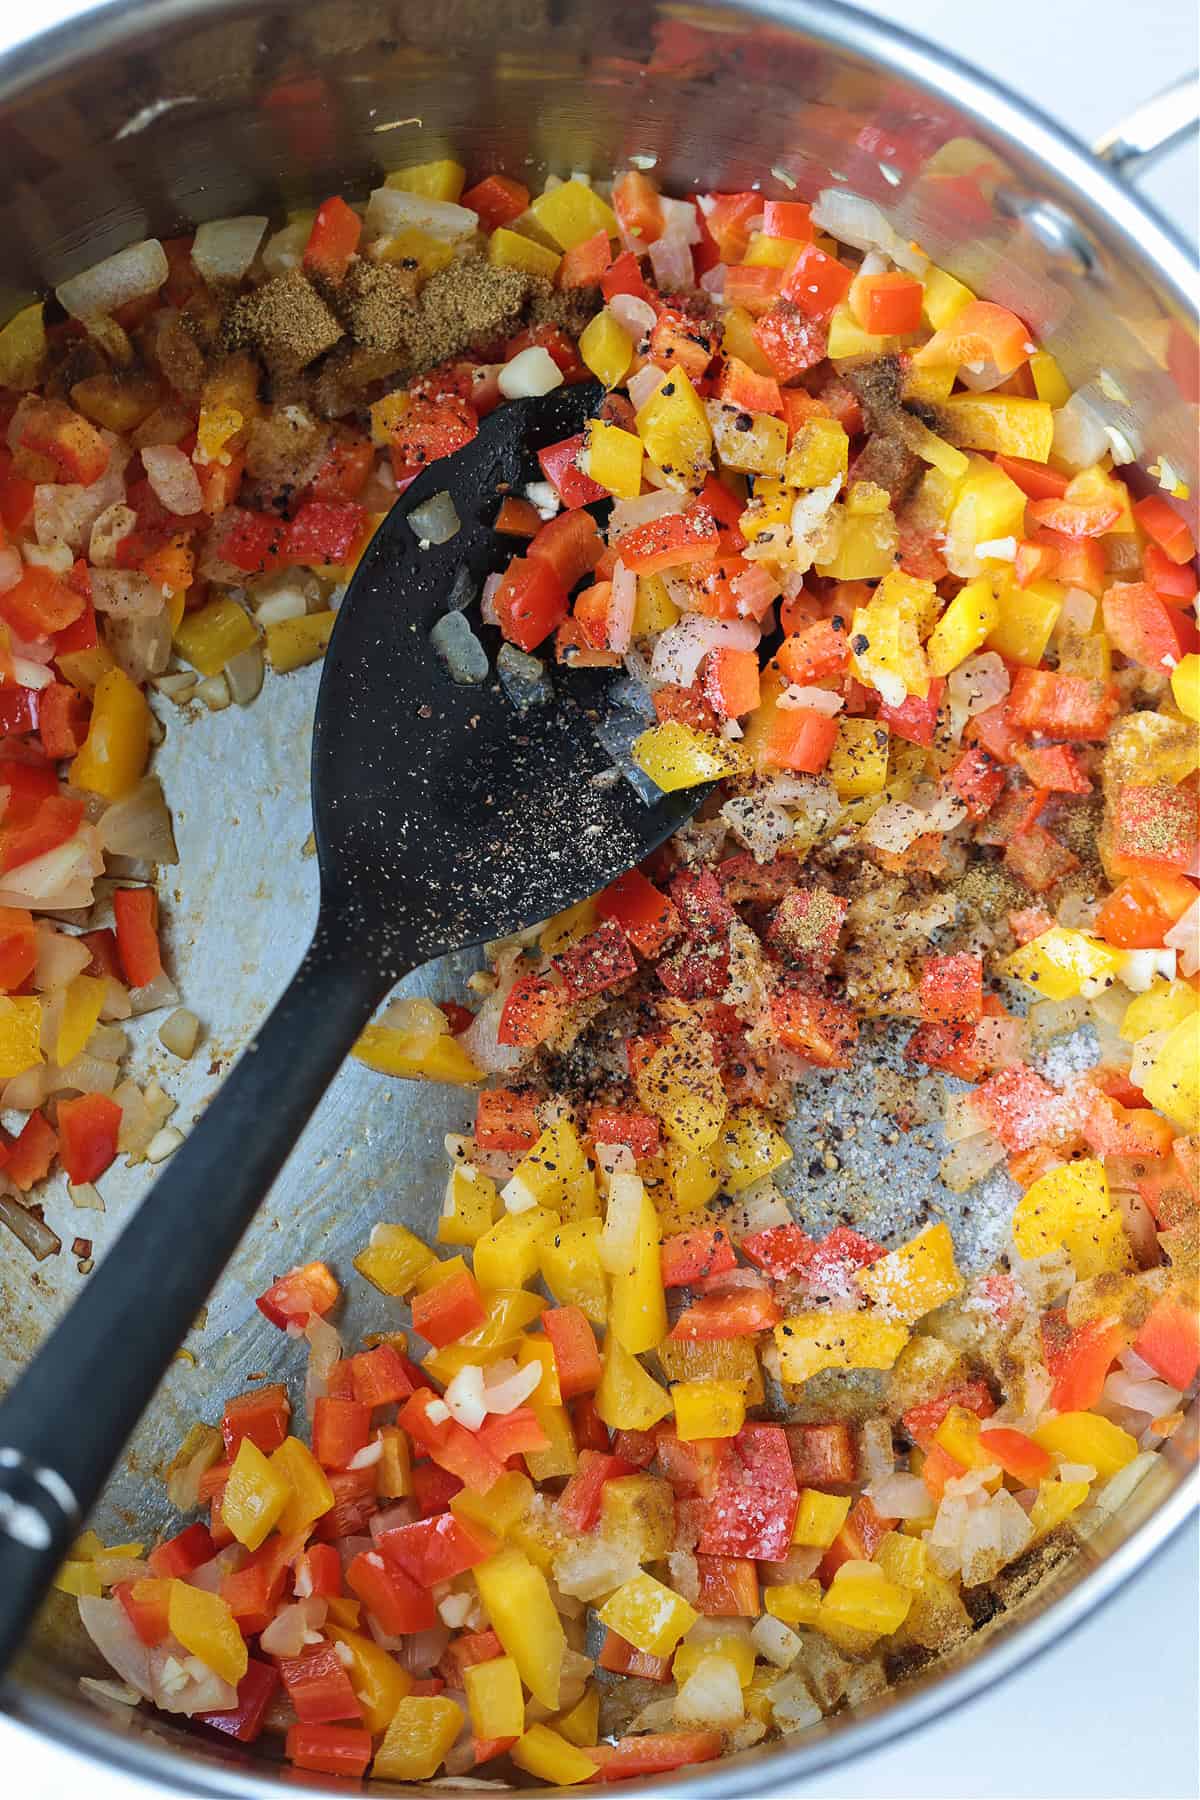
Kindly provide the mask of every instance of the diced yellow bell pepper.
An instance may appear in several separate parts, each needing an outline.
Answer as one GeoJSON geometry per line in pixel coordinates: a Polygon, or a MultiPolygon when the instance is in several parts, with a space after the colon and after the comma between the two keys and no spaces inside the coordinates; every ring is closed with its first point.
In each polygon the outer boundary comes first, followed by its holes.
{"type": "Polygon", "coordinates": [[[266,626],[266,656],[276,673],[287,673],[318,660],[327,648],[336,618],[334,611],[323,611],[276,622],[266,626]]]}
{"type": "Polygon", "coordinates": [[[89,697],[93,696],[101,678],[116,667],[115,659],[103,644],[79,651],[63,653],[56,658],[56,664],[63,678],[89,697]]]}
{"type": "Polygon", "coordinates": [[[0,330],[0,386],[17,391],[25,391],[36,386],[39,381],[47,344],[43,318],[43,303],[39,301],[20,309],[0,330]]]}
{"type": "Polygon", "coordinates": [[[744,760],[736,745],[707,732],[701,732],[678,720],[669,719],[639,734],[631,747],[634,761],[665,794],[711,782],[741,771],[744,760]]]}
{"type": "Polygon", "coordinates": [[[923,308],[925,316],[935,331],[944,329],[976,296],[971,289],[940,267],[931,263],[925,271],[923,308]]]}
{"type": "Polygon", "coordinates": [[[737,1672],[740,1685],[745,1689],[753,1679],[755,1671],[754,1647],[747,1638],[732,1628],[694,1642],[685,1641],[678,1646],[672,1665],[672,1676],[677,1685],[682,1685],[700,1666],[707,1658],[715,1656],[732,1663],[737,1672]]]}
{"type": "Polygon", "coordinates": [[[168,1629],[188,1653],[195,1656],[218,1677],[236,1687],[249,1667],[247,1646],[228,1606],[218,1595],[179,1580],[171,1580],[168,1604],[168,1629]]]}
{"type": "Polygon", "coordinates": [[[454,247],[452,243],[416,226],[409,226],[390,233],[374,241],[369,249],[371,262],[390,264],[402,263],[414,269],[421,280],[427,280],[454,261],[454,247]]]}
{"type": "Polygon", "coordinates": [[[372,1229],[368,1246],[353,1258],[355,1268],[382,1293],[398,1297],[406,1297],[416,1285],[418,1277],[427,1266],[436,1260],[434,1252],[418,1237],[402,1225],[379,1222],[372,1229]]]}
{"type": "Polygon", "coordinates": [[[1118,1272],[1131,1266],[1132,1255],[1119,1210],[1113,1204],[1103,1163],[1091,1157],[1055,1166],[1032,1183],[1015,1206],[1012,1225],[1013,1240],[1022,1257],[1037,1257],[1064,1246],[1080,1281],[1104,1272],[1118,1272]]]}
{"type": "Polygon", "coordinates": [[[326,1624],[325,1634],[349,1654],[342,1660],[352,1687],[362,1709],[362,1727],[373,1735],[386,1732],[400,1704],[411,1692],[415,1679],[391,1654],[369,1637],[336,1624],[326,1624]]]}
{"type": "Polygon", "coordinates": [[[760,375],[770,376],[774,372],[772,366],[760,347],[754,334],[755,320],[745,308],[734,307],[727,310],[722,316],[722,350],[727,357],[736,357],[760,375]]]}
{"type": "MultiPolygon", "coordinates": [[[[593,317],[581,333],[578,346],[581,359],[594,376],[610,389],[619,385],[629,370],[634,354],[634,341],[610,311],[604,309],[593,317]]],[[[638,438],[637,472],[639,485],[633,489],[633,495],[640,494],[641,442],[638,438]]],[[[593,480],[608,486],[601,475],[594,472],[595,465],[590,461],[587,470],[593,480]]],[[[621,437],[633,436],[621,431],[621,437]]]]}
{"type": "Polygon", "coordinates": [[[912,1239],[859,1271],[856,1280],[861,1291],[888,1315],[910,1325],[963,1291],[964,1282],[956,1266],[953,1240],[946,1223],[940,1222],[927,1228],[912,1239]]]}
{"type": "MultiPolygon", "coordinates": [[[[636,498],[641,492],[644,453],[641,439],[610,421],[594,418],[588,422],[585,432],[585,446],[580,465],[583,471],[617,498],[636,498]]],[[[604,380],[590,361],[587,365],[604,380]]],[[[593,328],[590,324],[583,336],[593,328]]],[[[583,337],[579,345],[583,352],[583,337]]]]}
{"type": "Polygon", "coordinates": [[[672,1143],[689,1154],[707,1150],[718,1138],[726,1113],[726,1096],[715,1059],[712,1036],[701,1030],[673,1025],[665,1042],[641,1062],[633,1080],[641,1106],[660,1120],[672,1143]]]}
{"type": "Polygon", "coordinates": [[[1161,1046],[1152,1067],[1141,1085],[1148,1102],[1185,1131],[1195,1131],[1200,1120],[1200,1014],[1194,1013],[1175,1025],[1161,1046]]]}
{"type": "Polygon", "coordinates": [[[929,1575],[929,1556],[927,1544],[920,1539],[889,1530],[879,1542],[872,1559],[882,1570],[888,1581],[901,1588],[915,1593],[925,1585],[929,1575]]]}
{"type": "Polygon", "coordinates": [[[984,573],[986,560],[976,554],[976,544],[1023,534],[1026,495],[997,464],[972,453],[968,473],[961,481],[947,525],[945,556],[950,571],[966,580],[984,573]]]}
{"type": "Polygon", "coordinates": [[[540,1243],[557,1229],[559,1222],[555,1214],[544,1208],[536,1206],[519,1214],[506,1214],[477,1241],[474,1250],[474,1270],[476,1278],[484,1288],[498,1289],[520,1288],[538,1272],[540,1243]]]}
{"type": "Polygon", "coordinates": [[[1009,455],[1044,463],[1051,452],[1054,425],[1051,407],[1047,401],[1002,394],[954,395],[940,407],[940,418],[955,443],[969,449],[1009,455]]]}
{"type": "Polygon", "coordinates": [[[526,1466],[534,1481],[541,1482],[574,1475],[578,1465],[578,1457],[570,1415],[563,1404],[545,1405],[534,1400],[530,1405],[548,1440],[547,1446],[542,1450],[524,1452],[526,1466]]]}
{"type": "Polygon", "coordinates": [[[748,1337],[695,1342],[668,1338],[659,1347],[658,1355],[662,1370],[668,1381],[674,1383],[686,1381],[735,1381],[742,1390],[748,1407],[762,1405],[764,1397],[763,1381],[754,1340],[748,1337]]]}
{"type": "Polygon", "coordinates": [[[1184,980],[1168,981],[1157,979],[1146,992],[1133,997],[1126,1008],[1120,1028],[1120,1037],[1127,1042],[1134,1042],[1152,1032],[1169,1031],[1196,1012],[1200,1004],[1200,994],[1184,980]]]}
{"type": "Polygon", "coordinates": [[[1120,967],[1120,955],[1101,940],[1073,928],[1053,926],[1021,946],[1006,958],[1002,966],[1005,974],[1025,982],[1042,998],[1059,1001],[1078,996],[1088,983],[1110,984],[1120,967]]]}
{"type": "Polygon", "coordinates": [[[966,584],[950,603],[930,636],[926,648],[931,674],[943,678],[980,648],[999,624],[1000,611],[991,577],[982,576],[966,584]]]}
{"type": "Polygon", "coordinates": [[[918,638],[923,641],[930,635],[937,621],[941,607],[935,584],[931,580],[913,577],[900,568],[889,572],[880,583],[873,596],[873,603],[896,612],[915,629],[918,638]]]}
{"type": "Polygon", "coordinates": [[[847,473],[849,457],[849,440],[844,426],[834,418],[815,417],[804,422],[798,429],[788,452],[784,469],[784,479],[791,486],[809,489],[823,486],[836,477],[847,473]]]}
{"type": "Polygon", "coordinates": [[[796,1546],[826,1549],[831,1545],[844,1524],[852,1503],[851,1497],[826,1494],[810,1488],[803,1488],[801,1492],[792,1542],[796,1546]]]}
{"type": "Polygon", "coordinates": [[[852,669],[859,680],[879,691],[890,704],[900,704],[908,695],[924,699],[929,692],[930,670],[914,622],[881,597],[883,583],[869,606],[854,608],[851,625],[852,669]]]}
{"type": "Polygon", "coordinates": [[[402,1782],[418,1782],[432,1779],[460,1734],[465,1721],[462,1709],[454,1702],[442,1696],[416,1696],[409,1694],[400,1701],[373,1760],[371,1771],[374,1778],[402,1782]]]}
{"type": "Polygon", "coordinates": [[[612,209],[589,185],[577,180],[571,180],[543,193],[531,202],[530,210],[540,226],[565,250],[573,248],[603,230],[611,237],[619,236],[618,222],[612,209]]]}
{"type": "MultiPolygon", "coordinates": [[[[68,1559],[61,1563],[53,1578],[52,1586],[58,1591],[76,1598],[89,1597],[99,1599],[102,1595],[102,1585],[94,1563],[86,1561],[68,1559]]],[[[2,334],[0,334],[0,350],[2,350],[2,334]]]]}
{"type": "Polygon", "coordinates": [[[600,1224],[599,1219],[585,1219],[556,1226],[552,1234],[541,1240],[538,1247],[539,1266],[542,1277],[559,1305],[578,1305],[594,1324],[604,1324],[607,1317],[607,1293],[604,1272],[599,1256],[600,1224]]]}
{"type": "Polygon", "coordinates": [[[1138,710],[1121,717],[1112,728],[1106,751],[1106,762],[1114,780],[1139,784],[1165,782],[1175,785],[1183,781],[1200,766],[1200,736],[1186,720],[1176,718],[1163,711],[1138,710]]]}
{"type": "Polygon", "coordinates": [[[910,364],[902,376],[902,398],[908,402],[918,401],[933,405],[939,405],[949,397],[955,384],[957,372],[953,365],[944,365],[937,367],[918,368],[910,364]]]}
{"type": "Polygon", "coordinates": [[[691,1152],[674,1148],[668,1153],[667,1162],[668,1180],[672,1199],[679,1212],[685,1216],[700,1210],[713,1198],[720,1188],[723,1177],[723,1170],[709,1149],[691,1152]]]}
{"type": "Polygon", "coordinates": [[[766,1613],[790,1626],[814,1626],[819,1616],[822,1600],[822,1589],[817,1579],[807,1579],[799,1582],[774,1585],[763,1589],[763,1597],[766,1613]]]}
{"type": "Polygon", "coordinates": [[[832,362],[862,356],[879,357],[900,346],[905,342],[905,338],[869,333],[860,325],[847,302],[841,302],[834,309],[828,321],[827,355],[832,362]]]}
{"type": "Polygon", "coordinates": [[[286,1535],[306,1532],[314,1522],[334,1505],[334,1495],[325,1472],[305,1443],[289,1435],[270,1457],[270,1466],[288,1484],[289,1494],[277,1522],[279,1530],[286,1535]]]}
{"type": "Polygon", "coordinates": [[[851,483],[846,493],[845,502],[846,512],[852,515],[883,515],[889,512],[891,504],[888,490],[873,481],[857,480],[851,483]]]}
{"type": "Polygon", "coordinates": [[[782,237],[769,237],[760,230],[751,234],[741,265],[786,268],[803,246],[800,241],[782,237]]]}
{"type": "Polygon", "coordinates": [[[1176,704],[1185,718],[1193,722],[1200,721],[1200,654],[1192,652],[1180,659],[1171,674],[1171,690],[1176,704]]]}
{"type": "Polygon", "coordinates": [[[745,1422],[746,1403],[743,1384],[736,1381],[698,1381],[676,1383],[672,1390],[678,1436],[683,1442],[705,1438],[727,1438],[735,1436],[745,1422]]]}
{"type": "Polygon", "coordinates": [[[706,410],[685,372],[680,367],[673,367],[636,413],[636,427],[650,460],[657,465],[670,486],[686,490],[699,488],[710,468],[713,438],[706,410]]]}
{"type": "Polygon", "coordinates": [[[575,1785],[593,1780],[599,1766],[584,1751],[546,1724],[533,1724],[510,1750],[511,1760],[520,1768],[541,1780],[556,1787],[575,1785]]]}
{"type": "Polygon", "coordinates": [[[589,1682],[582,1698],[577,1705],[559,1716],[555,1727],[568,1742],[585,1749],[598,1744],[600,1696],[598,1686],[589,1682]]]}
{"type": "Polygon", "coordinates": [[[827,1622],[880,1636],[894,1634],[904,1622],[912,1603],[912,1593],[887,1579],[881,1566],[871,1561],[851,1560],[840,1565],[823,1599],[818,1625],[827,1622]]]}
{"type": "Polygon", "coordinates": [[[562,1665],[567,1646],[563,1628],[543,1573],[518,1548],[506,1547],[475,1568],[474,1575],[480,1597],[506,1653],[514,1659],[522,1679],[536,1700],[554,1712],[558,1707],[562,1665]]]}
{"type": "Polygon", "coordinates": [[[643,1571],[614,1592],[599,1611],[600,1621],[644,1653],[659,1656],[669,1656],[700,1616],[682,1596],[643,1571]]]}
{"type": "MultiPolygon", "coordinates": [[[[968,1469],[981,1469],[994,1465],[994,1460],[979,1444],[981,1425],[979,1418],[965,1408],[956,1405],[950,1407],[934,1433],[934,1441],[954,1459],[968,1469]]],[[[993,1486],[1000,1486],[1001,1477],[998,1473],[993,1486]]]]}
{"type": "Polygon", "coordinates": [[[204,677],[211,677],[221,672],[232,658],[257,645],[259,639],[258,630],[242,607],[227,596],[220,596],[203,607],[186,614],[173,635],[176,651],[204,677]]]}
{"type": "Polygon", "coordinates": [[[44,1059],[40,1046],[43,1005],[38,998],[0,996],[0,1079],[8,1079],[42,1063],[44,1059]]]}
{"type": "Polygon", "coordinates": [[[442,1212],[437,1225],[438,1243],[472,1246],[495,1223],[499,1201],[495,1183],[471,1164],[454,1166],[448,1179],[442,1212]]]}
{"type": "Polygon", "coordinates": [[[474,1734],[481,1738],[508,1738],[521,1736],[525,1725],[525,1704],[521,1678],[515,1661],[507,1655],[467,1667],[465,1671],[465,1690],[474,1734]]]}
{"type": "Polygon", "coordinates": [[[633,625],[633,636],[637,638],[660,632],[677,622],[680,616],[679,609],[674,605],[660,576],[644,575],[637,578],[637,589],[633,625]]]}
{"type": "Polygon", "coordinates": [[[837,531],[836,551],[825,559],[816,561],[817,573],[823,577],[840,581],[876,580],[886,575],[894,568],[899,547],[899,530],[891,511],[858,513],[836,505],[826,517],[837,531]]]}
{"type": "Polygon", "coordinates": [[[716,400],[707,403],[707,413],[712,430],[714,447],[724,468],[776,478],[783,475],[787,449],[787,425],[783,419],[768,413],[747,413],[716,400]]]}
{"type": "Polygon", "coordinates": [[[661,1235],[657,1214],[649,1195],[643,1189],[637,1221],[629,1256],[613,1274],[609,1310],[609,1328],[628,1351],[634,1356],[654,1349],[667,1334],[667,1318],[659,1249],[661,1235]]]}
{"type": "Polygon", "coordinates": [[[449,1508],[455,1515],[485,1526],[503,1537],[529,1512],[534,1493],[533,1485],[528,1476],[516,1470],[507,1470],[483,1496],[465,1488],[453,1496],[449,1508]]]}
{"type": "Polygon", "coordinates": [[[1055,358],[1047,351],[1039,350],[1030,357],[1028,366],[1034,383],[1037,398],[1057,410],[1064,406],[1071,397],[1071,390],[1055,358]]]}
{"type": "Polygon", "coordinates": [[[457,203],[462,193],[465,181],[465,170],[462,165],[451,159],[446,158],[408,166],[390,173],[385,177],[384,186],[445,202],[457,203]]]}
{"type": "Polygon", "coordinates": [[[1040,1482],[1029,1516],[1035,1531],[1035,1541],[1053,1531],[1086,1501],[1090,1492],[1090,1483],[1082,1480],[1065,1481],[1048,1477],[1040,1482]]]}
{"type": "Polygon", "coordinates": [[[829,1312],[794,1315],[774,1327],[774,1336],[779,1353],[782,1380],[798,1384],[827,1368],[891,1368],[910,1335],[906,1327],[863,1312],[829,1312]]]}
{"type": "Polygon", "coordinates": [[[225,1487],[221,1509],[223,1521],[238,1542],[252,1551],[258,1549],[275,1526],[293,1497],[293,1488],[285,1468],[272,1463],[249,1438],[242,1438],[225,1487]]]}
{"type": "Polygon", "coordinates": [[[591,1182],[594,1186],[594,1178],[576,1129],[568,1118],[560,1118],[542,1130],[534,1144],[518,1163],[510,1180],[500,1192],[508,1210],[519,1213],[534,1205],[560,1210],[577,1184],[591,1182]]]}
{"type": "Polygon", "coordinates": [[[1006,658],[1028,667],[1035,667],[1041,662],[1065,600],[1066,589],[1054,580],[1035,580],[1022,589],[1008,572],[1000,578],[997,597],[999,617],[986,638],[986,647],[1006,658]]]}
{"type": "Polygon", "coordinates": [[[1132,535],[1136,529],[1129,490],[1126,483],[1098,464],[1076,474],[1069,483],[1065,498],[1069,501],[1086,505],[1095,504],[1107,504],[1116,507],[1119,517],[1109,528],[1111,533],[1132,535]]]}
{"type": "Polygon", "coordinates": [[[594,930],[599,922],[595,896],[590,896],[556,914],[543,925],[538,934],[538,947],[548,956],[555,956],[581,941],[594,930]]]}
{"type": "Polygon", "coordinates": [[[604,1485],[601,1498],[601,1533],[607,1540],[629,1550],[639,1563],[656,1561],[666,1557],[675,1545],[675,1504],[673,1490],[668,1482],[658,1477],[640,1473],[608,1480],[604,1485]]]}
{"type": "Polygon", "coordinates": [[[432,1080],[451,1085],[472,1085],[484,1080],[484,1072],[478,1068],[461,1042],[447,1031],[433,1033],[399,1028],[383,1024],[371,1024],[364,1029],[353,1048],[354,1058],[379,1073],[410,1079],[432,1080]]]}
{"type": "Polygon", "coordinates": [[[731,1193],[740,1193],[790,1160],[793,1153],[785,1138],[774,1127],[764,1113],[749,1105],[729,1110],[718,1143],[724,1174],[724,1188],[731,1193]]]}
{"type": "Polygon", "coordinates": [[[920,421],[914,418],[906,429],[910,446],[927,464],[936,469],[948,480],[956,482],[965,476],[969,469],[969,459],[962,451],[933,432],[920,421]]]}
{"type": "Polygon", "coordinates": [[[107,996],[108,984],[106,980],[81,974],[73,978],[65,990],[63,1006],[54,1052],[54,1060],[62,1069],[82,1052],[99,1021],[107,996]]]}
{"type": "Polygon", "coordinates": [[[606,1335],[602,1359],[603,1370],[601,1382],[596,1394],[596,1406],[602,1421],[613,1430],[647,1430],[671,1413],[673,1404],[670,1395],[653,1379],[640,1362],[621,1345],[614,1332],[606,1335]]]}
{"type": "Polygon", "coordinates": [[[521,1339],[517,1355],[518,1367],[527,1367],[537,1363],[540,1370],[540,1383],[529,1398],[529,1404],[547,1408],[561,1406],[562,1398],[557,1366],[552,1345],[544,1336],[527,1336],[521,1339]]]}
{"type": "Polygon", "coordinates": [[[562,258],[559,254],[523,235],[502,226],[493,230],[488,241],[488,261],[492,266],[517,268],[553,282],[562,258]]]}
{"type": "Polygon", "coordinates": [[[69,778],[72,785],[98,794],[109,800],[118,800],[135,786],[144,772],[150,749],[150,710],[141,691],[120,668],[113,668],[101,676],[95,688],[92,714],[86,740],[70,765],[69,778]]]}
{"type": "Polygon", "coordinates": [[[840,799],[849,800],[881,792],[887,783],[889,743],[888,727],[873,719],[839,716],[838,732],[826,771],[840,799]]]}
{"type": "Polygon", "coordinates": [[[411,1496],[413,1490],[411,1467],[411,1452],[407,1435],[398,1426],[382,1426],[379,1431],[381,1455],[376,1467],[377,1491],[382,1498],[395,1499],[411,1496]]]}
{"type": "Polygon", "coordinates": [[[1034,1441],[1047,1452],[1058,1455],[1066,1462],[1090,1465],[1095,1468],[1099,1477],[1105,1479],[1123,1469],[1138,1453],[1137,1443],[1132,1435],[1099,1414],[1087,1411],[1063,1412],[1043,1422],[1033,1432],[1034,1441]]]}

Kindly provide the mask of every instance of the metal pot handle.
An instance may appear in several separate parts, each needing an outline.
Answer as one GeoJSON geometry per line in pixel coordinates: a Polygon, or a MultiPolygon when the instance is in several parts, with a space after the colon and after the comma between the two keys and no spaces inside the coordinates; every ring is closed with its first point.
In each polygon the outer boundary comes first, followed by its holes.
{"type": "Polygon", "coordinates": [[[1150,167],[1200,124],[1200,72],[1193,71],[1146,101],[1093,143],[1093,152],[1122,178],[1134,178],[1150,167]]]}

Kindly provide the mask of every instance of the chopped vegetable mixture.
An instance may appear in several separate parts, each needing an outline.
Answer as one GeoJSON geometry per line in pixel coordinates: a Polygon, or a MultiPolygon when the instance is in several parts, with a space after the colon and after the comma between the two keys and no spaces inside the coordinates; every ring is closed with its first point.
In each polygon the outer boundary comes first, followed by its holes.
{"type": "MultiPolygon", "coordinates": [[[[182,1528],[153,1547],[80,1538],[58,1578],[115,1677],[102,1690],[247,1742],[273,1732],[301,1770],[412,1781],[476,1770],[564,1785],[642,1777],[807,1728],[913,1672],[1009,1606],[1117,1508],[1179,1425],[1197,1375],[1198,743],[1200,685],[1192,538],[1169,492],[1136,499],[1113,467],[1114,444],[1013,311],[977,297],[851,196],[663,195],[643,171],[526,186],[442,161],[396,172],[360,208],[337,196],[283,224],[243,217],[128,247],[0,331],[0,791],[0,1074],[25,1126],[2,1143],[3,1218],[36,1257],[61,1247],[38,1210],[39,1183],[61,1161],[80,1205],[119,1153],[158,1162],[179,1142],[169,1094],[130,1078],[123,1019],[162,1008],[162,1043],[186,1058],[202,1032],[165,972],[154,874],[175,860],[169,813],[149,763],[163,701],[221,709],[322,655],[344,586],[377,521],[429,463],[453,454],[503,400],[595,376],[608,394],[585,433],[541,452],[541,481],[495,497],[495,532],[513,554],[439,646],[456,680],[500,676],[524,704],[547,703],[546,665],[620,669],[626,722],[609,775],[653,793],[716,783],[695,820],[644,865],[540,928],[492,948],[467,1006],[401,999],[362,1035],[356,1055],[380,1074],[478,1087],[472,1133],[455,1138],[433,1242],[380,1222],[348,1271],[302,1263],[258,1298],[265,1319],[308,1345],[307,1442],[282,1385],[261,1383],[188,1433],[165,1480],[182,1528]],[[958,1193],[1003,1170],[1019,1188],[1006,1252],[986,1274],[962,1270],[936,1203],[906,1241],[877,1241],[845,1219],[802,1230],[786,1201],[796,1083],[853,1066],[899,1032],[912,1075],[943,1077],[944,1183],[958,1193]],[[346,1278],[395,1298],[395,1328],[352,1354],[332,1323],[346,1278]],[[1098,1046],[1083,1074],[1044,1050],[1083,1026],[1098,1046]]],[[[453,505],[436,495],[414,526],[431,543],[459,529],[453,505]]]]}

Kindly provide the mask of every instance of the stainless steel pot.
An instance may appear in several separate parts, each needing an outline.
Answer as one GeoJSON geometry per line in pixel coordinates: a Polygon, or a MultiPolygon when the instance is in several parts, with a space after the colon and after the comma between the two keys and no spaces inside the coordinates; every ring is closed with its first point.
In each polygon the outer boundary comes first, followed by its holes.
{"type": "MultiPolygon", "coordinates": [[[[145,234],[369,187],[380,171],[451,150],[473,170],[605,172],[635,156],[652,158],[667,190],[769,186],[782,196],[835,184],[875,200],[898,226],[982,294],[1017,307],[1111,426],[1118,461],[1169,462],[1195,487],[1197,356],[1190,253],[1118,179],[1189,124],[1195,96],[1183,88],[1144,109],[1102,147],[1109,169],[1011,96],[938,52],[853,11],[808,0],[680,7],[635,1],[521,0],[502,8],[454,0],[433,9],[408,0],[114,1],[0,58],[0,133],[6,174],[0,195],[0,320],[27,298],[145,234]]],[[[306,743],[316,681],[301,675],[275,684],[257,707],[189,721],[171,712],[158,764],[175,808],[182,861],[165,888],[179,981],[206,1024],[206,1053],[165,1075],[188,1122],[299,959],[315,907],[315,871],[307,855],[306,743]]],[[[95,1522],[110,1543],[168,1520],[160,1473],[193,1418],[212,1417],[252,1370],[296,1383],[297,1355],[251,1304],[271,1273],[314,1251],[344,1264],[379,1216],[430,1224],[443,1177],[442,1132],[463,1127],[469,1108],[454,1093],[384,1084],[355,1064],[340,1077],[143,1421],[95,1522]]],[[[1086,1550],[956,1656],[898,1692],[796,1739],[673,1780],[689,1796],[794,1791],[807,1774],[913,1729],[1038,1653],[1111,1595],[1197,1505],[1194,1418],[1121,1515],[1086,1550]]],[[[61,1598],[52,1600],[4,1703],[13,1716],[86,1755],[191,1793],[278,1794],[286,1773],[149,1716],[102,1712],[82,1699],[76,1677],[98,1671],[61,1598]]],[[[796,1200],[815,1213],[834,1200],[904,1224],[904,1211],[936,1184],[936,1150],[891,1146],[864,1127],[859,1160],[796,1200]]],[[[83,1278],[67,1255],[35,1269],[14,1245],[0,1259],[0,1375],[11,1375],[83,1278]]],[[[143,1172],[114,1171],[105,1181],[107,1214],[73,1215],[64,1192],[50,1198],[47,1215],[66,1241],[82,1232],[104,1253],[145,1184],[143,1172]]],[[[978,1190],[965,1202],[937,1193],[968,1265],[998,1249],[978,1190]]],[[[384,1324],[383,1302],[352,1293],[348,1337],[384,1324]]],[[[457,971],[438,968],[412,985],[437,996],[453,992],[457,971]]],[[[853,1087],[824,1085],[811,1096],[827,1112],[854,1100],[853,1087]]],[[[158,1047],[147,1030],[141,1066],[154,1067],[158,1047]]]]}

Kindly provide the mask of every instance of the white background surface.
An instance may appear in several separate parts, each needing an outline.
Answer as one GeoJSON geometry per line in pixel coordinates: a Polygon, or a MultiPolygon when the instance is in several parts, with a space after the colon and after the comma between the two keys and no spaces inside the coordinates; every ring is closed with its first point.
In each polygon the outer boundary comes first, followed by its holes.
{"type": "MultiPolygon", "coordinates": [[[[999,1688],[923,1733],[807,1784],[797,1795],[846,1800],[1015,1800],[1048,1794],[1059,1800],[1191,1800],[1198,1792],[1196,1698],[1200,1685],[1197,1621],[1200,1568],[1195,1531],[1182,1533],[1149,1570],[1068,1640],[999,1688]]],[[[1088,141],[1197,61],[1196,0],[1151,0],[1141,8],[1123,0],[860,0],[866,9],[908,27],[980,66],[1088,141]]],[[[0,1781],[13,1800],[140,1800],[149,1787],[90,1768],[0,1719],[0,1781]]],[[[1143,190],[1177,226],[1194,239],[1197,231],[1197,170],[1194,144],[1175,152],[1143,181],[1143,190]]],[[[0,47],[81,9],[71,0],[8,0],[0,16],[0,47]]]]}

